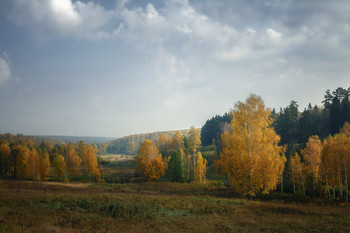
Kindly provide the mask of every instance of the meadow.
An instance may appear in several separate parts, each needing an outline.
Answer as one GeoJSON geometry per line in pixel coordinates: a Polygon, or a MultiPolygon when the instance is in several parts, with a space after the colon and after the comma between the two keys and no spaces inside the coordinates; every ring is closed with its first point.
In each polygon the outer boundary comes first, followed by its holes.
{"type": "Polygon", "coordinates": [[[292,198],[288,204],[281,201],[255,198],[250,200],[237,196],[231,188],[220,186],[213,182],[203,185],[162,182],[118,183],[66,183],[50,181],[34,181],[0,180],[0,232],[350,232],[350,207],[345,205],[325,204],[321,207],[318,203],[304,199],[297,204],[292,198]]]}

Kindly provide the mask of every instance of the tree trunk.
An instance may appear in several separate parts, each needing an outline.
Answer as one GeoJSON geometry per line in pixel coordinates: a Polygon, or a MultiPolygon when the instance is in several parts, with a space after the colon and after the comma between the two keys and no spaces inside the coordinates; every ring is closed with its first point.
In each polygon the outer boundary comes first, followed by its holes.
{"type": "Polygon", "coordinates": [[[33,180],[35,180],[35,160],[33,157],[33,164],[32,168],[33,176],[33,180]]]}
{"type": "Polygon", "coordinates": [[[281,193],[283,193],[283,173],[282,171],[281,180],[281,193]]]}
{"type": "Polygon", "coordinates": [[[315,156],[311,155],[311,161],[312,165],[311,163],[312,169],[312,171],[313,175],[312,173],[313,183],[313,194],[315,191],[315,179],[316,173],[315,175],[316,171],[314,164],[314,157],[315,156]]]}
{"type": "Polygon", "coordinates": [[[300,173],[302,184],[303,191],[304,195],[306,194],[305,189],[304,181],[302,172],[301,167],[300,165],[299,167],[300,173]]]}
{"type": "Polygon", "coordinates": [[[193,166],[194,178],[194,182],[196,182],[196,159],[197,161],[196,156],[194,151],[193,154],[193,166]]]}
{"type": "Polygon", "coordinates": [[[296,192],[295,183],[295,179],[294,172],[293,163],[291,163],[292,165],[292,173],[293,187],[294,195],[296,192]]]}
{"type": "Polygon", "coordinates": [[[349,192],[348,194],[349,190],[348,183],[347,173],[345,160],[343,160],[344,167],[345,177],[345,183],[346,193],[345,191],[346,199],[347,204],[349,201],[349,192]]]}
{"type": "Polygon", "coordinates": [[[331,200],[331,198],[329,186],[327,176],[326,177],[326,187],[328,195],[328,199],[331,200]]]}
{"type": "Polygon", "coordinates": [[[342,190],[341,177],[341,173],[339,163],[339,158],[337,154],[337,163],[338,175],[339,191],[339,198],[342,199],[342,190]]]}
{"type": "MultiPolygon", "coordinates": [[[[328,182],[327,173],[325,173],[325,177],[326,183],[326,193],[327,191],[326,196],[327,194],[328,192],[328,199],[330,200],[331,199],[329,186],[328,182]]],[[[326,172],[325,166],[323,163],[323,166],[324,172],[326,172]]]]}
{"type": "Polygon", "coordinates": [[[336,197],[335,192],[335,184],[334,186],[335,182],[334,171],[333,169],[332,175],[333,185],[332,184],[333,196],[333,201],[336,197]]]}

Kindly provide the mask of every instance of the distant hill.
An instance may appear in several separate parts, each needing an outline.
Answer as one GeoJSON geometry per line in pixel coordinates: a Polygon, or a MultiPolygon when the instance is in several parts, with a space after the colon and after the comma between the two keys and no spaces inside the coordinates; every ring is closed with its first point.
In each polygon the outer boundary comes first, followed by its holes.
{"type": "Polygon", "coordinates": [[[78,143],[79,141],[83,141],[87,144],[93,144],[106,143],[115,139],[116,138],[110,137],[101,137],[83,136],[65,136],[47,135],[39,135],[35,137],[37,137],[50,140],[58,140],[62,141],[66,143],[72,142],[73,143],[78,143]]]}
{"type": "Polygon", "coordinates": [[[138,134],[127,136],[113,140],[114,141],[109,142],[107,152],[115,154],[129,154],[131,155],[136,154],[139,147],[144,140],[148,139],[153,141],[156,143],[162,133],[166,134],[167,136],[172,138],[176,131],[180,131],[184,136],[188,136],[189,130],[190,129],[185,129],[187,130],[181,130],[165,131],[157,132],[142,134],[138,134]]]}

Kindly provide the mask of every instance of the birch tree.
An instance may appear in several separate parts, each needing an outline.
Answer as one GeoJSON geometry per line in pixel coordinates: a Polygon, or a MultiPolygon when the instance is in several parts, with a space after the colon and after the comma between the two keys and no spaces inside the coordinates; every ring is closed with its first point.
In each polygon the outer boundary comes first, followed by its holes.
{"type": "Polygon", "coordinates": [[[220,158],[216,163],[215,168],[223,173],[228,175],[235,190],[243,195],[250,195],[254,196],[258,193],[266,194],[275,189],[280,180],[286,160],[284,154],[286,149],[278,145],[280,138],[273,129],[271,125],[273,121],[270,117],[270,112],[265,106],[264,102],[259,96],[252,94],[247,98],[245,102],[237,102],[234,109],[231,113],[232,117],[231,126],[232,132],[226,132],[222,135],[223,151],[220,158]]]}

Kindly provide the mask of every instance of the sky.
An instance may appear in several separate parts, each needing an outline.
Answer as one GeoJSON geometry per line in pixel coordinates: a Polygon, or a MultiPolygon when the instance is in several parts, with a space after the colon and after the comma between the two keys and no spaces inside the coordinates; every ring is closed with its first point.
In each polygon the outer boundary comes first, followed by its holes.
{"type": "Polygon", "coordinates": [[[280,0],[271,1],[255,0],[224,0],[220,1],[204,0],[98,0],[92,1],[60,0],[0,0],[0,133],[35,135],[102,136],[119,137],[139,133],[200,127],[211,117],[230,111],[237,101],[244,101],[252,92],[262,97],[267,107],[279,109],[287,106],[292,99],[298,102],[300,111],[310,103],[320,105],[327,89],[333,90],[339,87],[348,88],[350,84],[350,0],[329,1],[317,0],[304,1],[280,0]]]}

